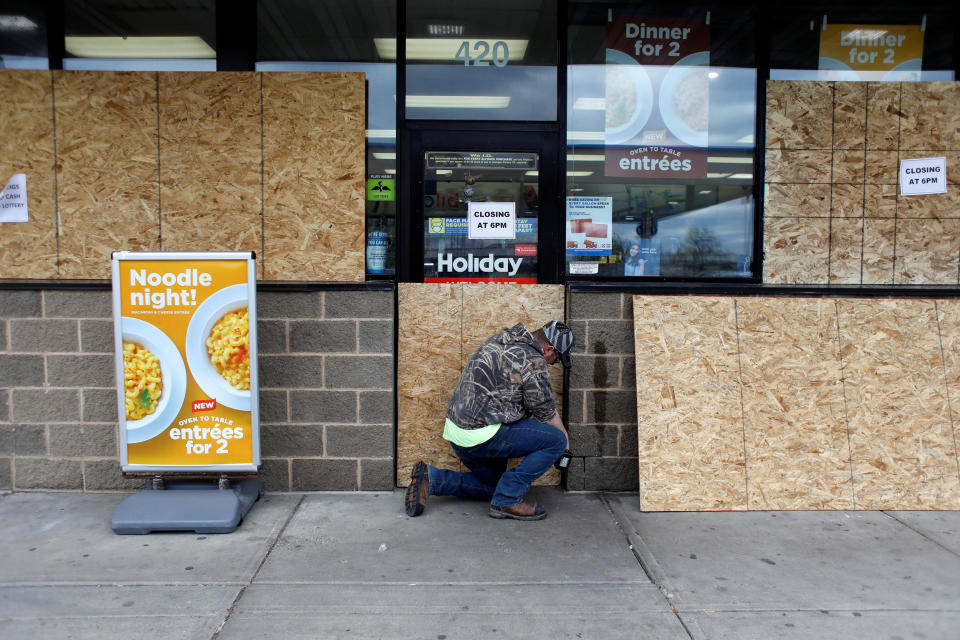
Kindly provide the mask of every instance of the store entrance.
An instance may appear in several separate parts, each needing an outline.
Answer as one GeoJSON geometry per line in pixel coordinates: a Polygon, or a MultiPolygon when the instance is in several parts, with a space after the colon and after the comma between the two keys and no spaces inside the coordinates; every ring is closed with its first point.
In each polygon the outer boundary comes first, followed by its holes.
{"type": "Polygon", "coordinates": [[[556,133],[485,131],[419,131],[412,134],[409,160],[412,173],[410,209],[411,233],[411,264],[415,280],[426,282],[511,282],[524,284],[557,282],[561,250],[559,236],[558,146],[556,133]]]}

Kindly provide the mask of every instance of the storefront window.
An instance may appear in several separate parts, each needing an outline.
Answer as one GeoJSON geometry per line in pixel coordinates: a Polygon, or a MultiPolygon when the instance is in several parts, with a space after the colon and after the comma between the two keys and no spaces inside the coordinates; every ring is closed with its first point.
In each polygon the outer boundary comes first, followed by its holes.
{"type": "MultiPolygon", "coordinates": [[[[408,0],[406,20],[406,117],[410,119],[453,120],[504,120],[553,121],[557,119],[557,89],[556,0],[498,0],[479,3],[462,0],[408,0]]],[[[396,41],[383,40],[377,43],[383,56],[396,55],[396,41]]]]}
{"type": "Polygon", "coordinates": [[[383,57],[375,42],[395,38],[396,0],[260,0],[258,7],[257,71],[344,71],[364,73],[367,82],[366,179],[366,273],[372,277],[391,276],[396,272],[396,222],[397,200],[396,162],[396,66],[394,58],[383,57]]]}
{"type": "Polygon", "coordinates": [[[192,71],[216,71],[215,0],[174,0],[162,3],[145,3],[126,0],[77,0],[64,3],[65,45],[64,69],[83,70],[192,71]]]}
{"type": "Polygon", "coordinates": [[[50,66],[48,62],[46,25],[43,11],[43,5],[34,1],[26,0],[0,0],[0,68],[19,69],[46,69],[50,66]]]}
{"type": "Polygon", "coordinates": [[[948,81],[954,79],[953,18],[954,14],[953,3],[932,2],[910,5],[899,2],[880,1],[868,4],[844,2],[808,2],[792,3],[770,14],[770,79],[777,80],[900,81],[948,81]]]}
{"type": "Polygon", "coordinates": [[[537,282],[537,255],[539,203],[539,154],[530,152],[488,151],[426,151],[424,159],[424,229],[424,282],[510,282],[530,284],[537,282]]]}
{"type": "Polygon", "coordinates": [[[746,9],[700,7],[693,10],[666,3],[613,4],[571,3],[569,33],[566,231],[565,242],[568,275],[639,278],[746,278],[754,275],[754,159],[756,115],[756,77],[752,12],[746,9]]]}

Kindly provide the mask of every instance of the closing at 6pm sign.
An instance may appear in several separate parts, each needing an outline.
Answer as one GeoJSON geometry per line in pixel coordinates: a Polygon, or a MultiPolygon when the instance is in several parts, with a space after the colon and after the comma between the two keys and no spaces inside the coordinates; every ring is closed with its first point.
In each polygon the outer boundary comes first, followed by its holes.
{"type": "Polygon", "coordinates": [[[947,192],[946,157],[932,157],[931,158],[909,159],[901,159],[900,172],[900,191],[902,196],[933,194],[942,194],[947,192]]]}
{"type": "Polygon", "coordinates": [[[468,209],[468,239],[516,239],[516,227],[515,202],[470,202],[468,209]]]}

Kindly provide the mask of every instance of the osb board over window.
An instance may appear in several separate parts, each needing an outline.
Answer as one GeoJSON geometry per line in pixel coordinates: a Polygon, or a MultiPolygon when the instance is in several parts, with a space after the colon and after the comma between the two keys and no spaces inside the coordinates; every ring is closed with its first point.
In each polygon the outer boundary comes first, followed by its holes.
{"type": "Polygon", "coordinates": [[[159,249],[159,218],[156,77],[155,73],[121,72],[54,71],[57,140],[60,273],[61,278],[110,278],[111,253],[117,250],[150,251],[159,249]]]}
{"type": "Polygon", "coordinates": [[[949,399],[959,392],[960,313],[956,301],[869,299],[734,298],[634,296],[641,508],[647,511],[772,509],[960,509],[960,478],[955,421],[949,399]]]}
{"type": "Polygon", "coordinates": [[[0,278],[56,278],[58,274],[56,227],[53,110],[51,72],[43,70],[4,70],[0,75],[0,128],[0,189],[17,173],[26,174],[29,221],[25,222],[0,223],[0,278]]]}
{"type": "MultiPolygon", "coordinates": [[[[441,468],[461,470],[461,465],[442,434],[446,408],[460,375],[463,365],[481,343],[500,329],[520,323],[532,331],[551,320],[564,318],[563,287],[559,285],[480,284],[471,283],[400,283],[398,293],[398,432],[397,443],[398,485],[407,486],[412,464],[419,459],[441,468]]],[[[562,408],[562,366],[551,366],[552,383],[558,404],[562,408]]],[[[552,468],[537,484],[558,484],[559,474],[552,468]]]]}
{"type": "Polygon", "coordinates": [[[206,251],[261,251],[261,202],[260,101],[259,75],[250,71],[224,73],[159,73],[160,188],[162,220],[162,246],[163,250],[206,251]]]}
{"type": "Polygon", "coordinates": [[[266,279],[346,281],[362,281],[364,277],[364,240],[365,94],[363,73],[263,73],[264,261],[266,279]]]}
{"type": "Polygon", "coordinates": [[[635,354],[637,389],[639,476],[641,508],[647,511],[726,510],[746,508],[743,432],[737,354],[735,302],[734,298],[634,296],[635,354]]]}
{"type": "Polygon", "coordinates": [[[960,82],[767,82],[766,149],[764,244],[764,282],[777,284],[954,285],[960,283],[960,138],[960,82]],[[918,196],[898,195],[898,168],[901,159],[946,156],[948,193],[918,196]]]}

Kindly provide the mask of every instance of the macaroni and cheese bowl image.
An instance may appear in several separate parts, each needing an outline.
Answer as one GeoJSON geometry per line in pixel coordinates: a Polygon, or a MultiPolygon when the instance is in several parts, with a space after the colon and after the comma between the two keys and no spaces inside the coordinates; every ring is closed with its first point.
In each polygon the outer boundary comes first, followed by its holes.
{"type": "Polygon", "coordinates": [[[605,140],[607,144],[625,143],[637,136],[651,115],[653,103],[652,84],[645,70],[634,58],[620,51],[607,49],[606,54],[604,106],[605,114],[605,140]]]}
{"type": "Polygon", "coordinates": [[[221,289],[202,302],[193,315],[186,333],[186,348],[187,362],[194,379],[209,398],[216,399],[217,403],[235,409],[249,411],[251,407],[250,350],[250,334],[248,300],[248,284],[238,284],[221,289]]]}
{"type": "Polygon", "coordinates": [[[682,59],[669,69],[661,86],[659,101],[660,111],[666,126],[676,138],[688,145],[696,147],[706,147],[708,142],[709,96],[709,52],[697,52],[682,59]]]}
{"type": "Polygon", "coordinates": [[[178,349],[162,331],[147,322],[134,318],[123,317],[121,321],[124,391],[123,415],[127,443],[142,442],[162,433],[178,413],[186,391],[186,370],[178,349]]]}

